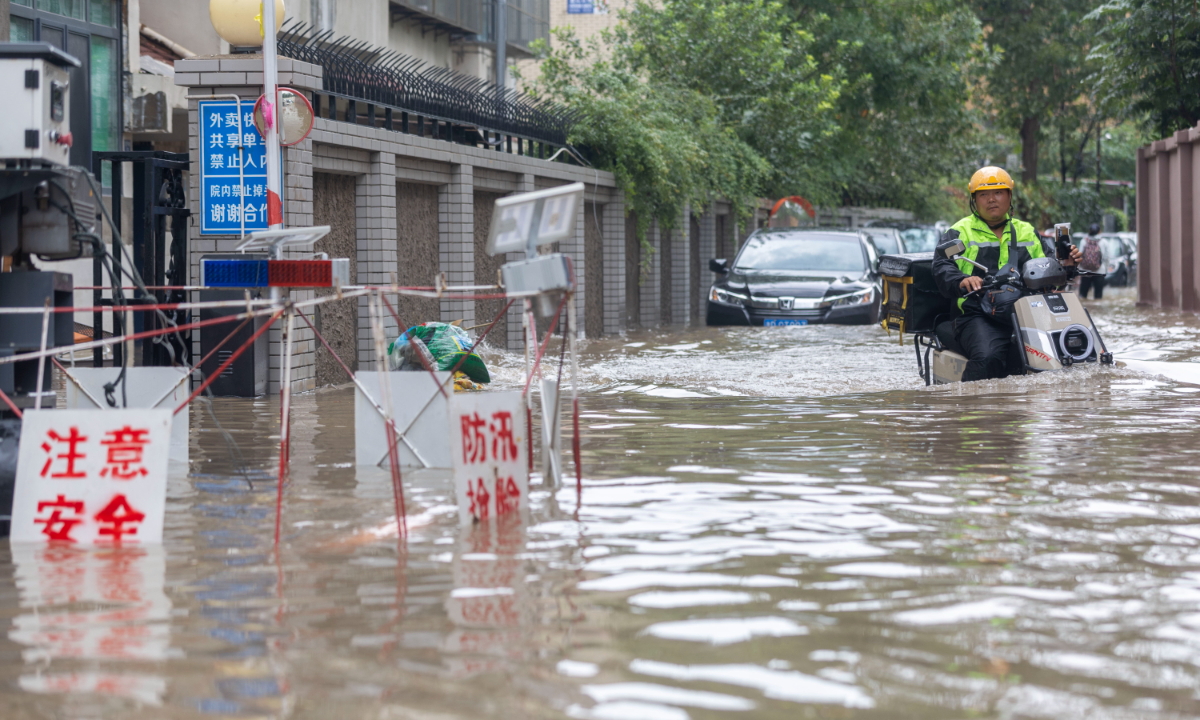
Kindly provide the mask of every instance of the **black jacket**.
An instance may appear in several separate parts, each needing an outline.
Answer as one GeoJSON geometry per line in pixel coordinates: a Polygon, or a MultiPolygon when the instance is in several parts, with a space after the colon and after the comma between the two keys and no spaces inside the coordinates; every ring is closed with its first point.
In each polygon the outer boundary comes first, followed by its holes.
{"type": "Polygon", "coordinates": [[[940,291],[945,297],[958,300],[958,307],[963,314],[975,314],[981,312],[978,295],[963,299],[960,284],[963,279],[972,275],[980,277],[997,272],[1002,266],[1011,262],[1009,255],[1010,236],[1015,233],[1017,253],[1016,265],[1019,272],[1028,259],[1046,256],[1043,246],[1032,225],[1019,220],[1012,220],[1004,230],[1003,241],[998,240],[994,232],[978,216],[972,215],[958,221],[942,238],[961,237],[967,248],[962,256],[983,265],[989,269],[987,273],[964,261],[955,262],[936,253],[932,268],[934,279],[940,291]]]}

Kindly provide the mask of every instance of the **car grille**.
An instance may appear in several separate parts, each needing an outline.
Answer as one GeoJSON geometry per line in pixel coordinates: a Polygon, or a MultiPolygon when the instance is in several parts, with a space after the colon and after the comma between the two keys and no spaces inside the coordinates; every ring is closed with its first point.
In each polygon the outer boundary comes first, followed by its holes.
{"type": "Polygon", "coordinates": [[[751,314],[757,317],[768,318],[820,319],[824,317],[828,310],[822,309],[801,309],[789,311],[781,311],[773,309],[769,310],[752,309],[751,314]]]}

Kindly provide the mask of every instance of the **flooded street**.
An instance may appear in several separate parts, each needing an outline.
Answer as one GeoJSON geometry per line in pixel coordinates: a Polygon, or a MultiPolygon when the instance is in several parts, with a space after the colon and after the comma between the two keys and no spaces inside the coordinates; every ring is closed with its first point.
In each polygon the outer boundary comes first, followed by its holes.
{"type": "MultiPolygon", "coordinates": [[[[297,397],[281,554],[273,552],[278,402],[217,399],[212,410],[236,443],[249,472],[237,473],[234,455],[203,408],[192,408],[192,470],[170,478],[164,547],[93,553],[0,547],[0,716],[6,718],[274,717],[439,720],[454,718],[592,718],[596,720],[674,720],[714,718],[1194,718],[1200,708],[1200,319],[1135,307],[1131,288],[1089,307],[1122,368],[1072,368],[1065,373],[927,389],[917,374],[913,348],[876,327],[710,328],[646,332],[588,342],[583,353],[583,488],[552,488],[533,478],[530,522],[460,528],[448,472],[405,471],[409,536],[396,537],[388,472],[354,466],[353,389],[331,389],[297,397]]],[[[520,359],[504,357],[495,372],[498,387],[518,386],[520,359]]]]}

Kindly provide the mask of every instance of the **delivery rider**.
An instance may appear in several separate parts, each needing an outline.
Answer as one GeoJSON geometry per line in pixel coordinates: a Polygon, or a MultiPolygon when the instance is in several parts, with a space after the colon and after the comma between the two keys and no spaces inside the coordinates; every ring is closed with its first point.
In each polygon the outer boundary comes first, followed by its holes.
{"type": "MultiPolygon", "coordinates": [[[[943,240],[954,238],[962,240],[966,248],[961,256],[988,268],[987,273],[962,259],[955,261],[938,252],[934,254],[933,273],[942,295],[956,300],[959,312],[954,321],[955,338],[967,354],[968,361],[961,380],[966,381],[1001,378],[1023,370],[1019,348],[1012,347],[1013,328],[1008,320],[998,321],[983,313],[978,292],[985,275],[995,273],[1006,264],[1014,263],[1019,273],[1028,259],[1045,257],[1044,249],[1032,225],[1010,216],[1014,181],[1004,169],[988,166],[975,172],[968,185],[972,214],[960,220],[943,236],[943,240]],[[1013,247],[1016,252],[1016,258],[1011,257],[1013,247]]],[[[1071,246],[1070,257],[1062,261],[1062,265],[1075,265],[1081,257],[1079,250],[1071,246]]]]}

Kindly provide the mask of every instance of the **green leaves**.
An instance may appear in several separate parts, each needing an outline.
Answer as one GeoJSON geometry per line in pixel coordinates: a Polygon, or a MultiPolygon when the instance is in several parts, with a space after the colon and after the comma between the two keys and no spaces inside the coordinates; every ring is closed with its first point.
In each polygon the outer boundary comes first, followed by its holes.
{"type": "Polygon", "coordinates": [[[640,1],[621,14],[625,23],[586,47],[567,29],[555,30],[554,50],[542,49],[541,75],[530,90],[541,96],[553,98],[581,114],[571,142],[587,147],[600,166],[615,173],[639,219],[670,227],[678,224],[685,203],[699,209],[716,197],[726,197],[745,216],[756,197],[801,192],[809,194],[811,160],[818,144],[837,131],[833,107],[844,83],[835,72],[822,72],[808,50],[814,39],[795,24],[781,3],[767,0],[664,0],[659,8],[640,1]]]}
{"type": "Polygon", "coordinates": [[[627,204],[645,226],[654,218],[665,228],[679,224],[685,204],[701,209],[715,197],[723,197],[745,209],[760,192],[770,172],[769,166],[723,119],[715,98],[682,84],[637,71],[620,49],[607,60],[600,46],[584,47],[568,28],[555,30],[556,50],[540,49],[544,58],[539,79],[532,89],[535,94],[553,98],[580,114],[570,141],[587,151],[597,166],[613,172],[626,195],[627,204]]]}
{"type": "Polygon", "coordinates": [[[1093,79],[1100,98],[1105,102],[1122,109],[1125,117],[1144,118],[1160,138],[1200,122],[1200,12],[1193,0],[1114,0],[1101,5],[1087,17],[1099,27],[1089,59],[1098,66],[1093,79]]]}

